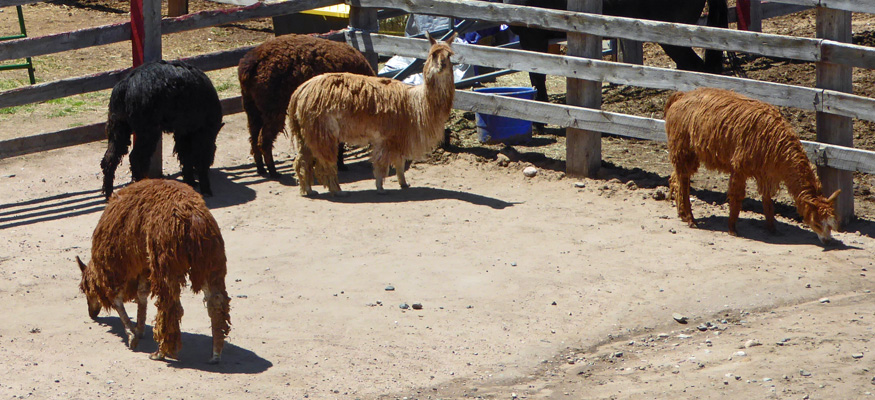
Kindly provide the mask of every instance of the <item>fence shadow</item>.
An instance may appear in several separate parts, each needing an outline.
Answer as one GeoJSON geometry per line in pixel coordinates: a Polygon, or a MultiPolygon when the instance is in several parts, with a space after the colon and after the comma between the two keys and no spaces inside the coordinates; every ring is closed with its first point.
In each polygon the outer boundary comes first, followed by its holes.
{"type": "Polygon", "coordinates": [[[28,200],[14,203],[0,204],[0,230],[83,215],[101,211],[105,208],[104,198],[100,189],[66,193],[28,200]]]}
{"type": "MultiPolygon", "coordinates": [[[[232,344],[226,341],[222,354],[222,360],[220,364],[214,365],[207,363],[212,354],[212,336],[182,332],[182,348],[178,355],[178,360],[167,359],[165,362],[171,367],[181,369],[195,369],[207,372],[226,374],[259,374],[274,366],[271,362],[259,356],[254,352],[232,344]]],[[[118,317],[97,317],[96,322],[109,328],[108,332],[120,338],[119,346],[128,347],[128,339],[126,330],[118,317]]],[[[152,325],[146,325],[144,335],[135,352],[142,353],[144,358],[157,350],[157,344],[153,339],[152,325]]]]}

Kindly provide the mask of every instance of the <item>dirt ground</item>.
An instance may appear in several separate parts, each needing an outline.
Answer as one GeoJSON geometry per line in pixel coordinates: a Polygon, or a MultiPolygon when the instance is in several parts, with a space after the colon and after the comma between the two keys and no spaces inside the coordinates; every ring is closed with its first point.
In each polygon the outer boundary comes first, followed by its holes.
{"type": "MultiPolygon", "coordinates": [[[[274,182],[258,176],[249,156],[245,116],[226,116],[211,177],[215,196],[206,200],[223,231],[230,268],[227,277],[233,327],[221,365],[209,366],[209,322],[200,297],[184,291],[183,346],[179,361],[155,362],[146,356],[157,347],[148,337],[130,352],[116,313],[103,312],[96,322],[88,318],[74,257],[90,258],[91,234],[103,208],[98,164],[106,143],[95,143],[0,161],[0,366],[0,398],[71,399],[119,398],[384,399],[665,399],[669,398],[788,399],[861,399],[875,394],[873,263],[875,228],[870,176],[857,175],[856,219],[825,248],[801,222],[786,194],[779,205],[778,236],[765,233],[758,198],[746,200],[737,238],[726,235],[725,177],[701,172],[694,181],[694,210],[702,225],[693,230],[677,219],[672,203],[661,199],[670,169],[663,144],[604,137],[604,168],[597,179],[575,179],[564,176],[564,136],[557,128],[520,147],[489,146],[477,142],[470,114],[458,112],[450,119],[451,143],[409,169],[410,190],[400,191],[394,178],[388,180],[389,195],[376,195],[365,150],[352,151],[351,170],[340,177],[349,198],[330,198],[320,186],[317,198],[300,198],[292,173],[289,139],[278,141],[277,158],[283,179],[274,182]],[[527,179],[521,172],[527,165],[540,168],[537,176],[527,179]]],[[[0,138],[96,122],[105,117],[105,93],[96,93],[78,103],[45,104],[0,114],[0,138]]],[[[24,8],[32,36],[125,20],[126,3],[42,3],[24,8]]],[[[167,36],[166,58],[260,42],[271,35],[268,21],[167,36]]],[[[41,80],[51,80],[125,66],[127,45],[114,45],[37,59],[41,80]]],[[[605,84],[605,109],[659,117],[666,92],[605,84]]],[[[758,79],[802,83],[813,79],[810,65],[746,57],[745,73],[758,79]]],[[[812,13],[765,22],[765,29],[811,36],[812,13]]],[[[234,70],[210,73],[223,98],[239,94],[234,70]]],[[[811,135],[812,115],[784,110],[802,136],[811,135]]],[[[873,148],[871,124],[855,122],[858,146],[873,148]]],[[[164,171],[178,180],[179,165],[171,156],[171,140],[164,141],[164,171]]],[[[872,97],[871,73],[856,71],[855,91],[872,97]]],[[[855,18],[855,36],[866,39],[873,19],[855,18]]],[[[647,46],[648,64],[671,65],[654,46],[647,46]]],[[[525,76],[519,74],[500,79],[499,85],[524,85],[525,76]]],[[[560,99],[563,81],[550,79],[551,91],[560,99]]],[[[129,181],[126,160],[115,182],[129,181]]]]}

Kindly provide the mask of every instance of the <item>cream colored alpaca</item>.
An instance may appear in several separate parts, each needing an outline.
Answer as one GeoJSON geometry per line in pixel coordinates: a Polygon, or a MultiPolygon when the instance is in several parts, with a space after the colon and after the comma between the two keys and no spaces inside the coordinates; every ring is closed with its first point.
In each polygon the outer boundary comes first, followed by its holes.
{"type": "Polygon", "coordinates": [[[454,54],[450,47],[455,35],[443,43],[427,37],[432,45],[423,68],[424,83],[419,86],[412,86],[387,78],[370,77],[345,73],[330,73],[317,76],[302,84],[292,95],[289,107],[289,130],[298,143],[300,153],[294,162],[301,194],[305,196],[316,194],[312,189],[314,175],[334,195],[343,195],[338,182],[336,162],[338,142],[356,145],[373,145],[371,158],[378,193],[384,193],[383,182],[390,165],[394,165],[401,188],[409,187],[404,176],[405,161],[422,155],[439,144],[444,137],[444,126],[452,107],[455,90],[454,79],[450,57],[454,54]]]}

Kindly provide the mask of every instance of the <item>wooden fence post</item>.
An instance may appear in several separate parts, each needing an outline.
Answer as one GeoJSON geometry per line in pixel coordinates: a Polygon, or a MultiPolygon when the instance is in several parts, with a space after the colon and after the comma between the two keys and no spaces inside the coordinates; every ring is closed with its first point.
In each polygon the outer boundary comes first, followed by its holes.
{"type": "MultiPolygon", "coordinates": [[[[377,16],[377,9],[373,8],[368,8],[351,5],[349,12],[350,26],[354,31],[357,30],[369,33],[377,33],[379,30],[379,22],[377,16]]],[[[375,71],[378,71],[378,54],[372,51],[363,51],[363,54],[375,71]]]]}
{"type": "MultiPolygon", "coordinates": [[[[162,59],[161,35],[161,0],[131,0],[131,13],[133,68],[146,63],[162,59]]],[[[152,156],[147,176],[155,178],[163,176],[162,167],[162,140],[159,136],[158,144],[152,156]]]]}
{"type": "MultiPolygon", "coordinates": [[[[842,227],[849,222],[854,214],[854,194],[853,175],[851,171],[845,171],[827,167],[818,167],[818,174],[822,182],[824,194],[829,195],[838,189],[843,190],[836,203],[836,212],[839,223],[842,227]]],[[[850,43],[852,39],[851,21],[852,17],[851,11],[846,11],[817,7],[816,25],[817,37],[842,42],[850,43]]],[[[817,141],[849,147],[853,147],[853,118],[839,116],[817,111],[817,141]]],[[[816,80],[817,88],[834,90],[842,92],[852,93],[853,89],[852,72],[852,67],[843,65],[821,62],[817,63],[816,80]]]]}
{"type": "MultiPolygon", "coordinates": [[[[566,173],[571,176],[595,176],[601,165],[601,133],[573,128],[566,128],[566,173]]],[[[567,94],[567,104],[596,109],[601,109],[601,89],[602,83],[598,81],[589,81],[568,78],[566,82],[567,94]]],[[[567,55],[600,59],[602,52],[601,38],[597,36],[574,33],[568,33],[567,55]]],[[[602,13],[602,0],[568,0],[568,10],[595,13],[602,13]]]]}

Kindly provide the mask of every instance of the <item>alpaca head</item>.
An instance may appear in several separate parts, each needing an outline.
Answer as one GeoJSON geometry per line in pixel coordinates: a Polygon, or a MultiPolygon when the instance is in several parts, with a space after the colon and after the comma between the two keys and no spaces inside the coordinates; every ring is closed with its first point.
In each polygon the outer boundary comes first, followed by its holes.
{"type": "Polygon", "coordinates": [[[439,75],[444,74],[448,75],[452,80],[452,64],[449,59],[454,53],[451,48],[451,44],[458,35],[455,33],[445,41],[437,41],[426,32],[426,36],[432,45],[423,68],[424,79],[427,81],[439,75]]]}
{"type": "Polygon", "coordinates": [[[76,260],[79,266],[82,276],[80,283],[80,289],[86,296],[89,315],[92,319],[96,319],[100,312],[101,308],[101,303],[96,290],[96,285],[90,272],[90,268],[84,264],[78,256],[76,256],[76,260]]]}
{"type": "Polygon", "coordinates": [[[832,230],[837,230],[838,226],[835,215],[835,202],[841,190],[837,190],[828,198],[824,198],[823,196],[819,196],[813,199],[803,201],[803,207],[800,207],[800,212],[804,219],[804,222],[815,232],[822,243],[827,244],[832,240],[831,234],[832,230]]]}

